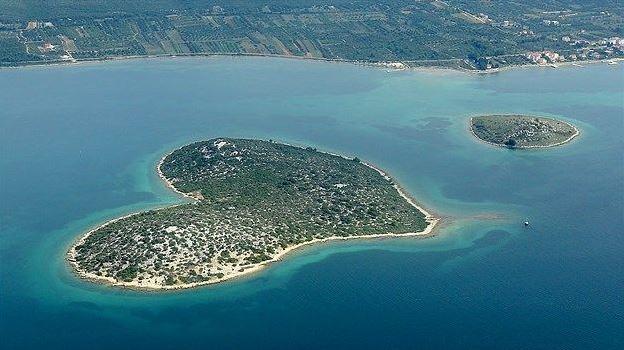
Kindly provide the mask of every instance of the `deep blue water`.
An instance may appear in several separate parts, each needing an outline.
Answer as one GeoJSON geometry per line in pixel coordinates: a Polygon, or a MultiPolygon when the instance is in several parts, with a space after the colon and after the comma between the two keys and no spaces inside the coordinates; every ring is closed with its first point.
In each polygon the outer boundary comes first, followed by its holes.
{"type": "Polygon", "coordinates": [[[66,66],[0,70],[0,349],[141,349],[344,348],[615,349],[624,348],[624,68],[598,64],[583,68],[523,69],[485,76],[448,72],[392,72],[352,65],[270,59],[215,58],[211,59],[140,60],[66,66]],[[88,228],[125,213],[181,201],[160,183],[154,171],[157,160],[168,151],[187,142],[220,136],[270,138],[360,157],[386,169],[428,208],[445,218],[437,236],[429,239],[396,239],[332,243],[306,249],[252,277],[213,286],[180,292],[144,293],[97,285],[74,278],[63,259],[68,245],[88,228]],[[582,136],[566,146],[547,150],[513,151],[477,143],[466,130],[470,115],[490,113],[531,113],[564,118],[580,127],[582,136]],[[521,226],[526,217],[533,223],[529,230],[521,226]]]}

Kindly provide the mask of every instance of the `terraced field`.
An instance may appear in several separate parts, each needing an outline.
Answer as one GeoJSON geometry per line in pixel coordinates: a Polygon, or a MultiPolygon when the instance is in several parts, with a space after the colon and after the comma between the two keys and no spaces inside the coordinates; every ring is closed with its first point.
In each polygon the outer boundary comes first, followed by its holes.
{"type": "Polygon", "coordinates": [[[601,59],[624,57],[624,44],[617,39],[624,36],[624,9],[616,1],[562,1],[558,0],[511,2],[504,1],[422,0],[397,0],[380,2],[371,0],[295,1],[181,1],[171,0],[149,1],[75,1],[63,0],[35,1],[12,1],[0,2],[0,66],[106,59],[118,57],[192,55],[268,55],[377,63],[401,62],[405,66],[442,66],[455,68],[485,70],[513,65],[538,63],[527,54],[533,51],[556,51],[559,58],[546,61],[601,59]]]}

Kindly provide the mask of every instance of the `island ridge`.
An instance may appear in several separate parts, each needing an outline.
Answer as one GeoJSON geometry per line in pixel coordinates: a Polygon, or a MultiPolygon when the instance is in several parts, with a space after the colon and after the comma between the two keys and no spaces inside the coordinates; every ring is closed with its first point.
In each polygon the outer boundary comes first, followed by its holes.
{"type": "Polygon", "coordinates": [[[552,118],[522,115],[484,115],[470,118],[470,129],[474,136],[483,141],[490,144],[511,148],[541,148],[557,146],[568,142],[579,135],[579,130],[574,126],[566,122],[552,118]]]}
{"type": "Polygon", "coordinates": [[[83,278],[115,285],[143,289],[166,289],[185,288],[222,281],[258,270],[268,263],[279,259],[288,252],[303,245],[328,240],[406,235],[427,235],[438,221],[417,205],[382,171],[359,160],[270,141],[243,139],[219,138],[187,145],[165,156],[158,165],[159,174],[172,189],[190,198],[193,202],[133,214],[110,221],[86,233],[69,250],[68,259],[75,271],[83,278]]]}

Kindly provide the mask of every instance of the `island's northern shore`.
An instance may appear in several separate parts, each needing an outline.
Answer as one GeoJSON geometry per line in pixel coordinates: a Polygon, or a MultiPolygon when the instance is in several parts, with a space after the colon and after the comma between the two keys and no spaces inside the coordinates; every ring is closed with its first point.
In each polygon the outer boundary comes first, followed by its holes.
{"type": "Polygon", "coordinates": [[[498,68],[492,68],[484,70],[461,68],[462,67],[444,65],[443,62],[458,61],[462,59],[421,60],[401,60],[390,62],[379,62],[351,59],[332,58],[269,54],[239,53],[235,54],[227,53],[189,53],[187,54],[170,54],[117,56],[96,58],[85,58],[69,60],[29,61],[25,61],[12,65],[4,65],[0,64],[0,70],[5,69],[17,69],[29,67],[64,66],[70,66],[91,63],[114,61],[135,60],[142,59],[149,60],[161,58],[162,59],[188,58],[243,57],[256,57],[286,59],[324,62],[353,64],[362,66],[383,69],[414,71],[429,71],[433,72],[448,71],[455,71],[473,74],[492,74],[520,68],[554,68],[566,66],[572,66],[583,67],[583,65],[617,62],[624,62],[624,58],[619,57],[611,58],[574,61],[557,62],[556,64],[514,64],[498,68]],[[405,66],[401,68],[392,67],[394,64],[399,63],[420,63],[425,62],[434,64],[429,65],[415,66],[405,66]],[[439,61],[439,65],[434,63],[439,61]]]}
{"type": "MultiPolygon", "coordinates": [[[[268,260],[255,264],[244,265],[244,271],[235,271],[213,280],[172,285],[163,285],[148,283],[119,281],[111,277],[102,276],[81,270],[76,261],[75,248],[83,243],[94,232],[112,223],[141,213],[146,210],[135,212],[110,220],[91,229],[76,239],[71,245],[66,255],[66,259],[70,265],[72,270],[79,278],[93,282],[118,287],[144,291],[161,291],[186,289],[219,283],[251,275],[260,271],[272,264],[282,260],[288,255],[299,249],[316,244],[325,243],[334,241],[382,239],[388,238],[417,237],[423,238],[433,236],[440,219],[421,206],[399,185],[384,171],[378,167],[369,163],[362,162],[362,164],[376,171],[387,180],[392,181],[392,186],[407,203],[424,214],[427,225],[423,231],[416,232],[372,234],[346,237],[340,236],[333,236],[320,239],[314,239],[288,247],[277,252],[268,260]]],[[[162,173],[161,166],[166,157],[175,151],[175,149],[162,157],[156,166],[158,175],[165,185],[176,193],[193,200],[200,200],[196,196],[179,191],[166,176],[162,173]]],[[[324,153],[350,159],[342,155],[328,152],[324,153]]],[[[169,207],[186,204],[180,203],[169,207]]],[[[293,146],[301,148],[301,146],[293,146]]]]}
{"type": "MultiPolygon", "coordinates": [[[[575,138],[580,135],[580,130],[574,125],[563,120],[558,120],[574,129],[574,133],[570,137],[565,140],[555,143],[547,145],[520,146],[514,146],[513,149],[532,149],[549,148],[558,146],[566,144],[570,142],[575,138]]],[[[473,137],[479,142],[490,145],[503,148],[510,148],[508,146],[485,140],[478,136],[475,132],[473,126],[473,118],[475,117],[470,117],[468,121],[468,128],[473,137]]]]}

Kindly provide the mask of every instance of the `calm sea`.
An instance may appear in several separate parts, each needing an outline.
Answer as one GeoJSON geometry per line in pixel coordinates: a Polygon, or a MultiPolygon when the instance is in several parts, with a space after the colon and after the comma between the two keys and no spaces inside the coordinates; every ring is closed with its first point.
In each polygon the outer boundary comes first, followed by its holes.
{"type": "Polygon", "coordinates": [[[624,68],[605,64],[576,68],[522,69],[484,76],[450,72],[394,72],[350,65],[275,59],[206,58],[147,60],[0,70],[0,349],[300,349],[355,348],[366,349],[461,348],[486,349],[622,349],[624,343],[624,68]],[[181,201],[161,184],[153,171],[161,155],[187,142],[220,136],[273,139],[356,156],[385,168],[425,206],[444,218],[437,237],[429,239],[397,239],[332,243],[305,249],[256,275],[220,285],[178,292],[144,293],[91,284],[74,278],[63,258],[71,241],[89,228],[121,214],[181,201]],[[467,131],[469,116],[482,113],[528,113],[562,118],[577,125],[583,134],[569,145],[549,150],[513,151],[477,143],[467,131]]]}

